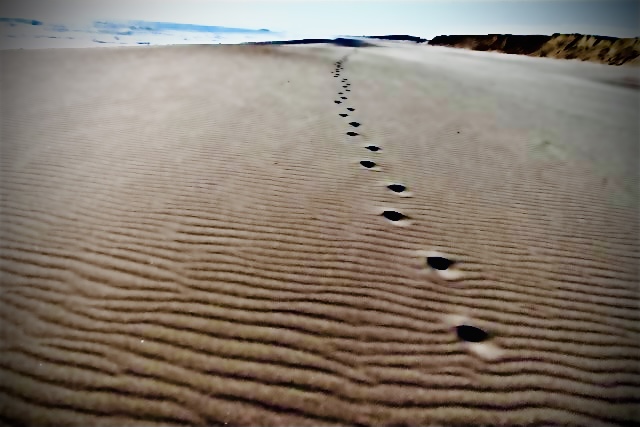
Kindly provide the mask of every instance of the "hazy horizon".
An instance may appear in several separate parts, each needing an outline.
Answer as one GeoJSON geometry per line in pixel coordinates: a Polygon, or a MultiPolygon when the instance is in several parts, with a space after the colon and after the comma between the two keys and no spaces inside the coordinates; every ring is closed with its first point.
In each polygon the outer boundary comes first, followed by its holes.
{"type": "Polygon", "coordinates": [[[255,0],[218,1],[202,0],[114,0],[107,3],[94,0],[4,0],[0,8],[0,17],[34,19],[49,23],[63,25],[84,25],[97,20],[136,20],[255,29],[268,29],[275,32],[306,33],[321,36],[333,34],[365,35],[378,34],[408,34],[429,38],[442,34],[484,34],[495,33],[528,34],[577,33],[619,37],[640,37],[639,20],[640,7],[638,1],[620,0],[503,0],[499,1],[473,0],[376,1],[356,0],[338,2],[293,0],[283,1],[255,0]]]}

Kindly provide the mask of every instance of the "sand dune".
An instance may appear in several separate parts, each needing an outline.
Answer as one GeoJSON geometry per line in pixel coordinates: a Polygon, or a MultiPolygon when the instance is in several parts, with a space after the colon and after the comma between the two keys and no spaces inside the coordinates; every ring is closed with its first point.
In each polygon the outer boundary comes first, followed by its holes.
{"type": "Polygon", "coordinates": [[[637,93],[630,89],[579,78],[562,65],[553,71],[510,63],[436,48],[386,47],[359,49],[328,46],[198,46],[1,52],[2,116],[0,262],[1,297],[0,422],[10,425],[626,425],[640,422],[640,315],[638,309],[638,260],[637,93]]]}

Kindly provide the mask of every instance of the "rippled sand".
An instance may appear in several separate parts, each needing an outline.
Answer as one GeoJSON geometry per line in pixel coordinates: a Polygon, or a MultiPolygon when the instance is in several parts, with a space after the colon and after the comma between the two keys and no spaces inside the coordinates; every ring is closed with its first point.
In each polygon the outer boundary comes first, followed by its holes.
{"type": "MultiPolygon", "coordinates": [[[[603,85],[586,94],[559,79],[548,82],[560,99],[542,112],[533,89],[517,91],[517,80],[497,81],[477,67],[446,69],[448,62],[406,60],[410,47],[351,48],[320,46],[195,46],[0,52],[2,112],[0,263],[0,423],[11,425],[440,425],[608,425],[640,423],[640,321],[638,291],[639,243],[637,177],[632,171],[638,132],[629,89],[603,85]],[[607,97],[630,106],[614,116],[597,113],[614,107],[607,97]],[[574,99],[579,108],[557,107],[574,99]]],[[[446,55],[436,48],[428,55],[446,55]]]]}

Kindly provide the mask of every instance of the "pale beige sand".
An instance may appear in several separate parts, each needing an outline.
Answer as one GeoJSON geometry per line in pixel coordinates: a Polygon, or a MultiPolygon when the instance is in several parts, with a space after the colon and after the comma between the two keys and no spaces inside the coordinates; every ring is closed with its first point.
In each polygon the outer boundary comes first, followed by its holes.
{"type": "Polygon", "coordinates": [[[2,111],[0,268],[1,292],[0,422],[12,425],[215,425],[629,425],[640,420],[640,319],[638,303],[638,221],[637,177],[631,172],[638,141],[629,89],[603,85],[587,93],[572,91],[572,78],[549,78],[549,87],[560,99],[543,112],[529,82],[519,91],[515,72],[498,82],[480,74],[481,67],[455,67],[438,59],[444,50],[430,49],[431,63],[400,47],[355,49],[321,46],[209,46],[1,52],[2,111]],[[492,338],[477,345],[459,341],[454,328],[463,322],[486,329],[492,338]],[[425,256],[443,254],[459,261],[442,275],[426,268],[425,256]],[[387,208],[404,213],[408,219],[396,225],[379,215],[387,208]],[[344,104],[335,104],[342,77],[352,83],[344,104]],[[393,181],[407,185],[408,198],[384,188],[393,181]],[[334,62],[347,57],[341,77],[333,77],[334,62]],[[379,170],[366,170],[357,162],[368,159],[378,162],[379,170]],[[383,148],[375,153],[362,148],[370,143],[383,148]],[[618,113],[607,96],[623,105],[618,113]],[[581,104],[573,110],[562,103],[581,104]]]}

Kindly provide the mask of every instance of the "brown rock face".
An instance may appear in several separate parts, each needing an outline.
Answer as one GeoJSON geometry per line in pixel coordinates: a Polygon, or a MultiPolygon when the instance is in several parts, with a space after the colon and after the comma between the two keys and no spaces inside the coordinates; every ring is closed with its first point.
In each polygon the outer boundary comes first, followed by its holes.
{"type": "Polygon", "coordinates": [[[542,35],[522,35],[500,34],[478,35],[446,35],[438,36],[429,41],[429,45],[435,45],[455,47],[486,51],[495,51],[512,54],[569,59],[577,59],[614,65],[620,65],[630,62],[637,63],[640,56],[640,38],[621,38],[575,34],[556,34],[550,36],[542,35]]]}

